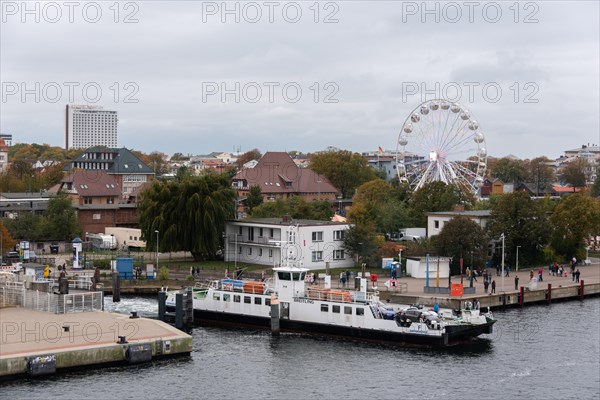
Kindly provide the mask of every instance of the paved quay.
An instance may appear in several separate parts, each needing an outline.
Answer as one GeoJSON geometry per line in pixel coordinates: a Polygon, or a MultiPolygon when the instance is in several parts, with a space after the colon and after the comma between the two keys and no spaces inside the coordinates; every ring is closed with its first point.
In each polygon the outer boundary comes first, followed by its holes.
{"type": "MultiPolygon", "coordinates": [[[[489,276],[496,281],[496,290],[493,295],[489,286],[487,295],[484,291],[483,277],[479,277],[472,282],[476,292],[472,295],[466,294],[461,297],[451,297],[445,294],[438,294],[424,293],[426,280],[404,277],[398,279],[399,284],[404,290],[388,289],[383,283],[390,278],[379,275],[378,287],[382,299],[389,299],[394,303],[432,305],[436,302],[441,306],[458,308],[461,301],[472,301],[477,298],[481,307],[490,307],[494,308],[519,304],[519,298],[520,287],[524,286],[524,303],[537,303],[546,301],[547,284],[551,284],[551,300],[566,299],[575,299],[579,297],[579,289],[580,283],[573,282],[570,272],[567,277],[553,276],[549,274],[548,267],[543,267],[543,282],[538,282],[536,289],[529,289],[530,278],[530,269],[511,272],[508,277],[496,276],[496,270],[488,269],[489,276]],[[515,290],[515,276],[519,277],[518,289],[515,290]]],[[[580,273],[580,280],[585,282],[584,295],[600,295],[600,262],[591,265],[579,266],[580,273]]],[[[436,287],[436,280],[435,271],[432,271],[429,281],[429,287],[436,287]]],[[[439,287],[448,287],[448,279],[439,279],[439,287]]],[[[470,286],[469,280],[465,276],[462,283],[466,289],[470,286]]],[[[460,277],[452,276],[452,284],[461,283],[460,277]]],[[[539,267],[532,271],[537,278],[539,267]]]]}
{"type": "Polygon", "coordinates": [[[129,363],[148,361],[157,357],[188,354],[192,351],[192,340],[191,336],[161,321],[144,318],[131,318],[127,315],[98,311],[64,314],[58,314],[15,307],[0,309],[0,378],[13,375],[36,374],[31,362],[48,359],[56,365],[48,365],[49,369],[54,370],[104,364],[129,363]]]}

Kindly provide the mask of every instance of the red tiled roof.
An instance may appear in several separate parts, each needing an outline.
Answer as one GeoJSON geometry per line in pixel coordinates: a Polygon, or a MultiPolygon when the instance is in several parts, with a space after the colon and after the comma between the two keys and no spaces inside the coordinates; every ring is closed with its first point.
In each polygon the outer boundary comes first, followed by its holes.
{"type": "Polygon", "coordinates": [[[552,185],[552,188],[555,192],[560,193],[568,193],[577,192],[581,191],[582,188],[576,187],[575,188],[566,186],[554,185],[552,185]]]}
{"type": "Polygon", "coordinates": [[[71,184],[72,189],[76,191],[78,195],[87,197],[114,196],[121,196],[121,190],[115,178],[103,171],[97,170],[78,170],[62,179],[61,189],[67,190],[68,185],[71,184]]]}
{"type": "Polygon", "coordinates": [[[254,168],[245,169],[239,172],[233,177],[233,181],[246,181],[248,187],[259,185],[263,194],[270,193],[294,193],[298,194],[307,193],[336,193],[339,191],[324,177],[307,168],[299,168],[287,152],[266,152],[254,168]]]}

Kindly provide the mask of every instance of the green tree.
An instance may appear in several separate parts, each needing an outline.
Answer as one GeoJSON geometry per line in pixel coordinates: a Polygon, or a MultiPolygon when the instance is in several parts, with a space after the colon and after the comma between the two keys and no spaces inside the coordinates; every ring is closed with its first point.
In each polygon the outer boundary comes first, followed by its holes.
{"type": "Polygon", "coordinates": [[[591,196],[596,197],[600,197],[600,165],[596,170],[596,176],[590,192],[591,196]]]}
{"type": "Polygon", "coordinates": [[[354,204],[349,211],[348,218],[352,224],[348,230],[344,232],[343,244],[344,248],[354,257],[359,257],[361,261],[360,263],[365,262],[370,265],[375,265],[381,249],[384,245],[385,241],[384,237],[378,233],[376,226],[371,217],[366,207],[362,203],[354,204]]]}
{"type": "Polygon", "coordinates": [[[525,180],[533,184],[538,196],[543,189],[549,187],[556,179],[555,173],[549,165],[551,161],[546,157],[537,157],[525,163],[526,176],[525,180]]]}
{"type": "Polygon", "coordinates": [[[20,212],[15,219],[8,219],[4,221],[5,225],[8,229],[12,238],[19,240],[30,240],[34,241],[43,239],[43,234],[42,230],[43,224],[42,216],[31,212],[20,212]]]}
{"type": "Polygon", "coordinates": [[[234,218],[236,193],[231,187],[231,180],[226,174],[209,173],[199,176],[190,176],[166,182],[155,181],[149,189],[143,192],[143,198],[139,208],[140,222],[140,227],[149,249],[156,249],[156,237],[155,230],[159,230],[160,242],[160,251],[190,251],[196,261],[216,258],[217,251],[222,248],[222,238],[226,220],[234,218]]]}
{"type": "Polygon", "coordinates": [[[323,220],[327,221],[331,220],[333,213],[330,202],[324,201],[315,201],[309,202],[298,196],[292,196],[287,199],[278,199],[275,201],[263,203],[253,208],[250,218],[279,218],[288,215],[295,219],[323,220]]]}
{"type": "Polygon", "coordinates": [[[488,160],[488,169],[491,177],[500,179],[506,183],[517,183],[525,180],[527,173],[523,161],[506,157],[499,159],[492,159],[488,160]]]}
{"type": "Polygon", "coordinates": [[[439,235],[434,236],[434,246],[440,255],[444,256],[448,256],[456,260],[462,258],[469,263],[472,259],[474,265],[481,265],[485,263],[487,248],[487,238],[484,231],[477,223],[466,217],[459,216],[452,219],[445,224],[439,235]]]}
{"type": "Polygon", "coordinates": [[[181,161],[187,158],[182,153],[178,152],[175,152],[171,157],[171,161],[181,161]]]}
{"type": "Polygon", "coordinates": [[[376,231],[382,234],[396,232],[400,229],[409,226],[413,224],[413,219],[409,210],[404,201],[400,200],[404,195],[403,190],[398,187],[394,187],[388,183],[381,179],[375,179],[365,183],[356,189],[356,193],[353,198],[353,207],[357,205],[362,205],[368,214],[370,219],[375,225],[376,231]]]}
{"type": "Polygon", "coordinates": [[[60,162],[45,168],[39,176],[40,188],[47,189],[61,182],[64,176],[64,162],[60,162]]]}
{"type": "Polygon", "coordinates": [[[167,157],[165,153],[154,151],[146,156],[144,161],[148,166],[149,168],[153,169],[155,173],[160,175],[169,172],[167,157]]]}
{"type": "Polygon", "coordinates": [[[515,192],[502,195],[497,203],[491,209],[491,215],[486,228],[489,238],[497,241],[503,232],[505,236],[505,260],[515,260],[517,246],[521,247],[519,254],[520,260],[527,262],[541,261],[543,247],[547,244],[550,234],[550,226],[543,205],[532,200],[525,192],[515,192]]]}
{"type": "Polygon", "coordinates": [[[79,230],[76,211],[67,195],[63,193],[59,193],[58,195],[50,199],[48,203],[48,207],[44,213],[43,223],[43,236],[47,239],[66,241],[71,241],[77,235],[79,230]]]}
{"type": "Polygon", "coordinates": [[[562,171],[562,175],[565,182],[569,184],[574,188],[578,187],[580,188],[586,186],[587,177],[586,176],[586,171],[590,168],[589,164],[586,159],[581,158],[577,158],[569,163],[562,171]]]}
{"type": "Polygon", "coordinates": [[[472,194],[466,192],[459,187],[454,185],[448,185],[440,181],[435,181],[427,184],[413,193],[409,204],[414,213],[415,223],[417,226],[426,227],[427,223],[427,217],[426,213],[431,212],[452,211],[456,205],[461,205],[468,209],[476,202],[472,194]]]}
{"type": "Polygon", "coordinates": [[[353,195],[356,188],[364,183],[377,178],[374,169],[369,166],[366,158],[357,153],[353,153],[349,151],[341,150],[340,151],[324,152],[313,154],[310,158],[310,168],[317,173],[323,175],[340,191],[342,196],[346,198],[353,195]]]}
{"type": "Polygon", "coordinates": [[[250,213],[252,213],[252,210],[263,203],[263,197],[260,186],[258,185],[254,185],[250,187],[249,193],[246,199],[246,205],[248,208],[250,213]]]}
{"type": "Polygon", "coordinates": [[[581,259],[585,254],[585,250],[586,240],[592,235],[596,235],[600,234],[600,200],[591,197],[585,193],[577,193],[562,198],[555,210],[550,219],[553,228],[551,238],[551,246],[555,254],[562,256],[566,260],[574,256],[581,259]]]}

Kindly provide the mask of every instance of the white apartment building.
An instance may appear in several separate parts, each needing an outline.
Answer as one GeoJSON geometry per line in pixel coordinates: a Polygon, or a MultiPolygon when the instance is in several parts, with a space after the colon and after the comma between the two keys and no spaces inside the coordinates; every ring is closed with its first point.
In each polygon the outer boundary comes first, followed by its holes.
{"type": "Polygon", "coordinates": [[[473,211],[458,211],[436,212],[431,212],[427,213],[427,237],[429,238],[440,233],[446,223],[455,217],[462,216],[469,218],[476,223],[484,230],[490,217],[490,210],[475,210],[473,211]]]}
{"type": "Polygon", "coordinates": [[[118,118],[117,111],[105,110],[100,106],[74,105],[66,105],[65,149],[78,148],[87,148],[95,146],[104,146],[112,148],[117,147],[117,134],[118,118]]]}
{"type": "Polygon", "coordinates": [[[300,260],[302,266],[311,269],[325,269],[328,262],[330,268],[344,268],[354,266],[354,259],[343,247],[344,231],[349,228],[349,224],[326,221],[302,220],[295,220],[276,218],[258,218],[250,220],[227,222],[225,230],[225,250],[224,259],[228,262],[240,262],[271,266],[273,267],[285,264],[287,255],[281,252],[283,245],[287,242],[287,252],[292,252],[296,260],[300,260]]]}

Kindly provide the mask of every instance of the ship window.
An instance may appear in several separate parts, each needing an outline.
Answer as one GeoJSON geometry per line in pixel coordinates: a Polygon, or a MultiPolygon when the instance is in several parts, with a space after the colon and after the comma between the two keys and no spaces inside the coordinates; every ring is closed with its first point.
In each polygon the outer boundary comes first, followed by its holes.
{"type": "Polygon", "coordinates": [[[326,304],[321,304],[321,312],[328,312],[328,305],[326,304]]]}
{"type": "Polygon", "coordinates": [[[333,305],[332,308],[332,312],[335,313],[340,313],[340,306],[338,305],[333,305]]]}
{"type": "Polygon", "coordinates": [[[213,299],[216,300],[220,300],[220,294],[218,293],[214,293],[213,295],[213,299]]]}
{"type": "Polygon", "coordinates": [[[287,280],[287,281],[291,280],[291,274],[288,272],[279,271],[278,274],[278,278],[281,280],[287,280]]]}
{"type": "Polygon", "coordinates": [[[352,307],[346,306],[344,308],[344,314],[351,315],[352,313],[352,307]]]}
{"type": "Polygon", "coordinates": [[[249,296],[244,296],[244,303],[249,304],[251,304],[251,297],[249,296]]]}
{"type": "Polygon", "coordinates": [[[293,272],[292,275],[294,281],[299,281],[300,279],[300,273],[298,272],[293,272]]]}
{"type": "Polygon", "coordinates": [[[255,297],[254,300],[254,304],[259,305],[263,304],[262,303],[262,299],[259,297],[255,297]]]}
{"type": "Polygon", "coordinates": [[[356,315],[361,316],[365,315],[364,314],[364,309],[362,308],[356,308],[356,315]]]}
{"type": "Polygon", "coordinates": [[[266,306],[270,306],[271,304],[271,300],[270,298],[266,298],[265,300],[265,304],[266,306]]]}
{"type": "Polygon", "coordinates": [[[226,302],[230,301],[230,294],[223,294],[223,301],[226,302]]]}
{"type": "Polygon", "coordinates": [[[239,303],[240,301],[240,295],[234,295],[233,297],[233,301],[239,303]]]}

